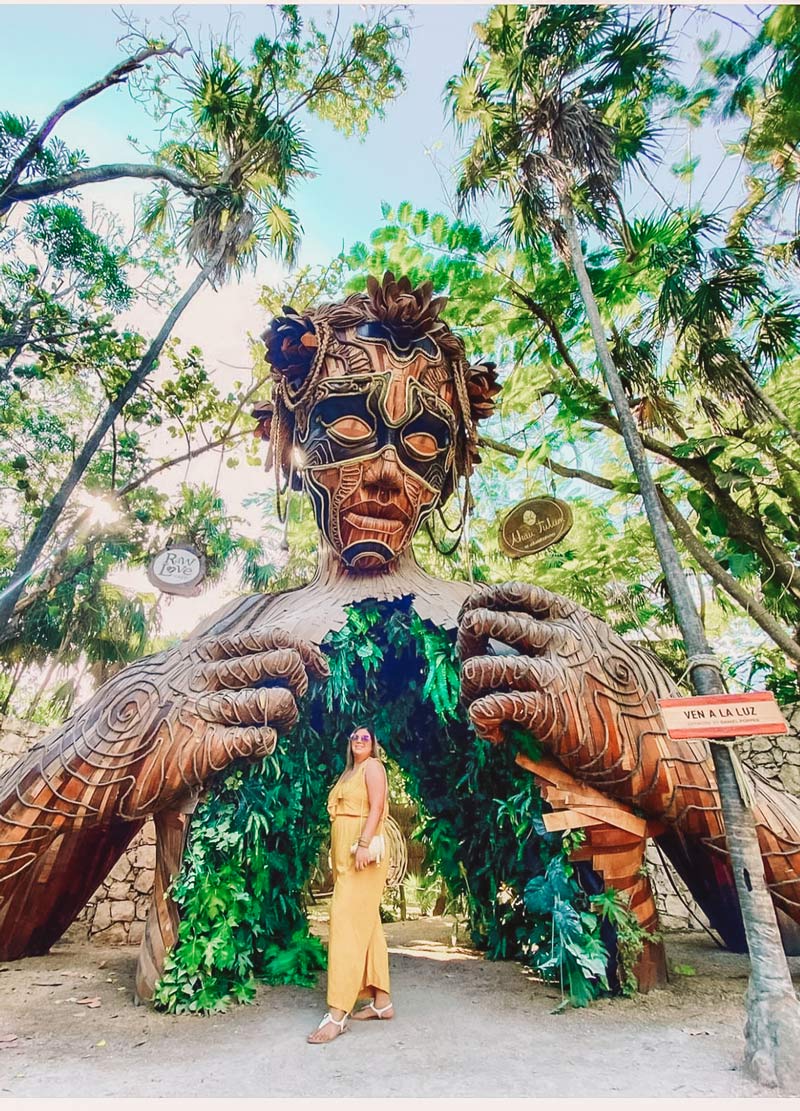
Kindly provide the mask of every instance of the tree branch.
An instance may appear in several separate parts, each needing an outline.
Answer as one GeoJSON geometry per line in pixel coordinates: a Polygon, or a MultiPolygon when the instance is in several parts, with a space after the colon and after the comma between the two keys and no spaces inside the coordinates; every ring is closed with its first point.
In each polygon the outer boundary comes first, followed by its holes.
{"type": "Polygon", "coordinates": [[[31,201],[86,185],[124,178],[165,180],[184,192],[194,196],[212,195],[217,186],[201,184],[171,167],[164,165],[128,163],[113,163],[79,169],[62,175],[14,185],[0,194],[0,215],[17,203],[23,201],[31,201]]]}
{"type": "Polygon", "coordinates": [[[173,457],[152,468],[144,474],[130,481],[115,492],[115,496],[119,498],[124,497],[159,474],[177,464],[188,461],[218,447],[229,444],[246,436],[253,435],[248,428],[232,435],[227,433],[215,440],[194,449],[190,450],[179,456],[173,457]]]}
{"type": "Polygon", "coordinates": [[[561,332],[555,320],[541,304],[517,287],[514,291],[514,295],[539,321],[545,325],[562,359],[577,380],[582,381],[580,370],[572,357],[561,332]]]}
{"type": "MultiPolygon", "coordinates": [[[[147,46],[114,67],[103,77],[60,103],[46,119],[14,161],[7,176],[0,186],[0,198],[5,197],[16,184],[27,166],[41,149],[57,124],[67,113],[111,86],[127,81],[129,75],[138,69],[152,57],[180,53],[171,45],[161,47],[147,46]]],[[[0,211],[4,210],[6,206],[1,206],[0,211]]]]}
{"type": "Polygon", "coordinates": [[[716,561],[696,535],[689,524],[669,497],[659,488],[659,499],[674,530],[688,552],[697,562],[744,610],[787,655],[796,662],[800,664],[800,645],[789,636],[781,624],[727,571],[716,561]]]}
{"type": "Polygon", "coordinates": [[[11,580],[0,592],[0,638],[12,616],[18,600],[73,491],[81,479],[103,439],[128,402],[155,367],[164,345],[177,321],[194,296],[208,279],[219,259],[216,255],[198,274],[173,307],[136,368],[100,417],[75,459],[57,492],[43,511],[15,566],[11,580]]]}
{"type": "MultiPolygon", "coordinates": [[[[597,487],[611,491],[616,491],[616,487],[613,481],[583,470],[567,467],[550,459],[544,459],[539,462],[554,473],[564,478],[579,479],[597,487]]],[[[517,458],[523,457],[525,452],[521,449],[496,441],[487,437],[481,436],[478,441],[479,445],[517,458]]]]}

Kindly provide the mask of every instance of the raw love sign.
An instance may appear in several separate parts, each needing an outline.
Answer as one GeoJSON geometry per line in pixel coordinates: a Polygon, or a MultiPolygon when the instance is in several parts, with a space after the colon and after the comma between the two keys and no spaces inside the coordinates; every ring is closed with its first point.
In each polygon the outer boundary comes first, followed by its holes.
{"type": "Polygon", "coordinates": [[[772,693],[766,692],[754,692],[746,694],[732,694],[660,699],[659,705],[668,734],[672,739],[730,738],[760,735],[775,735],[788,733],[788,726],[772,693]]]}

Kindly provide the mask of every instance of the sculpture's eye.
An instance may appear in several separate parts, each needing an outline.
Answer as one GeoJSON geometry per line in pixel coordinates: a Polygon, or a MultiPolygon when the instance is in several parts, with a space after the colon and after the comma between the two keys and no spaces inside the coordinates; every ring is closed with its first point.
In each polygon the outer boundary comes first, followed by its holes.
{"type": "Polygon", "coordinates": [[[404,436],[404,442],[411,452],[420,458],[425,459],[431,459],[441,450],[441,446],[437,441],[434,436],[428,433],[418,432],[404,436]]]}
{"type": "Polygon", "coordinates": [[[374,430],[363,420],[354,416],[343,416],[327,425],[327,432],[342,443],[351,444],[358,444],[372,436],[374,430]]]}

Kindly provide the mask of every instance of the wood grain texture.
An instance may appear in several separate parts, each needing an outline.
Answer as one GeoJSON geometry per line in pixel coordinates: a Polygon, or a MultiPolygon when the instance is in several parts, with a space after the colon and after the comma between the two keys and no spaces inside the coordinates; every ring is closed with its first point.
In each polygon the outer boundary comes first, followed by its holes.
{"type": "MultiPolygon", "coordinates": [[[[729,934],[735,902],[714,775],[707,744],[669,741],[661,726],[656,699],[675,690],[657,660],[631,647],[578,605],[524,583],[484,588],[471,595],[468,584],[436,580],[419,569],[409,547],[414,530],[463,482],[468,504],[468,477],[477,460],[477,422],[491,415],[498,388],[493,364],[467,365],[464,343],[439,316],[445,301],[433,297],[430,282],[417,288],[389,273],[337,304],[320,306],[305,317],[288,308],[265,335],[273,376],[272,397],[257,408],[259,434],[270,441],[278,491],[305,488],[314,507],[321,543],[318,575],[307,587],[277,595],[252,595],[225,606],[178,647],[137,662],[114,677],[67,722],[0,778],[0,959],[46,950],[74,918],[148,815],[156,815],[157,893],[145,935],[137,981],[138,996],[147,999],[175,936],[178,915],[164,894],[180,863],[189,802],[214,774],[238,758],[254,759],[269,754],[295,721],[311,675],[323,680],[329,670],[318,645],[343,625],[352,602],[412,599],[417,614],[439,628],[458,629],[464,698],[478,733],[497,743],[511,724],[534,732],[571,779],[552,769],[549,790],[561,822],[582,822],[593,858],[615,884],[631,880],[642,842],[632,807],[663,824],[662,839],[712,921],[729,934]],[[518,654],[499,658],[490,650],[501,641],[518,654]]],[[[759,836],[768,881],[776,903],[800,922],[800,804],[753,774],[759,836]]],[[[650,894],[631,883],[632,899],[649,922],[650,894]]]]}
{"type": "MultiPolygon", "coordinates": [[[[289,730],[297,717],[296,699],[307,691],[309,673],[324,679],[328,665],[318,649],[286,631],[269,629],[232,635],[198,637],[167,652],[143,659],[114,677],[60,729],[46,737],[0,779],[0,959],[44,952],[74,919],[149,815],[184,810],[211,776],[239,757],[256,758],[273,752],[279,734],[289,730]]],[[[173,854],[171,837],[157,840],[157,869],[166,878],[181,856],[173,854]],[[158,858],[168,850],[169,863],[158,858]]],[[[171,919],[159,916],[151,922],[149,943],[155,953],[160,949],[153,932],[171,919]]]]}
{"type": "MultiPolygon", "coordinates": [[[[553,810],[543,815],[544,825],[550,831],[584,829],[587,840],[570,854],[573,861],[587,861],[602,878],[607,889],[612,887],[627,897],[628,905],[642,928],[650,934],[658,931],[658,915],[650,880],[643,868],[648,834],[648,824],[627,806],[578,781],[551,757],[534,762],[519,753],[515,762],[534,776],[543,799],[553,810]]],[[[667,965],[663,942],[647,941],[634,971],[640,991],[646,992],[667,983],[667,965]]]]}
{"type": "Polygon", "coordinates": [[[179,811],[165,810],[155,815],[156,845],[156,865],[151,904],[139,952],[135,980],[135,998],[137,1002],[149,1001],[152,997],[155,986],[163,971],[165,958],[177,940],[180,918],[177,906],[167,895],[170,885],[180,868],[188,830],[188,815],[179,811]]]}
{"type": "Polygon", "coordinates": [[[279,734],[288,732],[296,717],[296,700],[307,692],[309,675],[325,678],[328,666],[316,645],[345,623],[347,606],[355,601],[412,599],[419,614],[435,624],[454,628],[457,611],[469,592],[468,584],[441,582],[423,572],[409,552],[389,571],[366,576],[347,572],[329,550],[323,550],[315,580],[306,587],[276,595],[250,595],[223,607],[176,649],[139,661],[112,679],[60,729],[46,737],[0,779],[0,960],[45,952],[75,918],[150,814],[156,817],[156,887],[142,945],[136,980],[138,999],[149,999],[177,931],[177,908],[162,896],[179,868],[186,823],[182,814],[209,778],[237,757],[258,758],[273,751],[279,734]]]}
{"type": "MultiPolygon", "coordinates": [[[[709,746],[707,741],[674,741],[665,732],[656,700],[679,693],[656,657],[625,642],[578,604],[526,583],[509,583],[475,591],[462,610],[458,638],[462,661],[462,692],[478,734],[496,743],[503,741],[508,725],[529,730],[573,777],[661,822],[674,836],[661,841],[694,895],[722,936],[739,937],[738,906],[724,892],[733,888],[726,847],[723,818],[709,746]],[[499,657],[485,654],[491,637],[512,647],[520,655],[499,657]]],[[[800,802],[750,769],[746,770],[755,798],[754,812],[766,879],[776,906],[800,923],[800,802]]]]}

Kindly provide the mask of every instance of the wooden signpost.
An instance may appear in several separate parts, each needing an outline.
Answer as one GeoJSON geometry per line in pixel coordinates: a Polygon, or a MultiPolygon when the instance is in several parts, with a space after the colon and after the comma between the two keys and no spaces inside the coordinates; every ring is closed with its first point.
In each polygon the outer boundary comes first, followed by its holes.
{"type": "Polygon", "coordinates": [[[659,699],[659,704],[668,734],[672,739],[734,739],[745,736],[786,734],[789,730],[774,696],[768,692],[752,692],[743,694],[731,694],[678,698],[659,699]]]}

